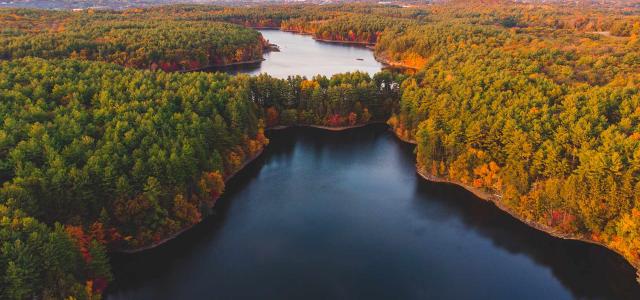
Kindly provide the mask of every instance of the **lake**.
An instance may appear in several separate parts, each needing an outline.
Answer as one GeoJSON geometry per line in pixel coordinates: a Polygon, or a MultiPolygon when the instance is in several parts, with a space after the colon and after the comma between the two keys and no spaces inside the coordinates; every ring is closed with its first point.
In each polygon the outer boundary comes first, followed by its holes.
{"type": "Polygon", "coordinates": [[[112,257],[116,279],[107,294],[107,299],[574,299],[640,299],[640,286],[635,280],[635,270],[619,256],[604,248],[580,242],[558,239],[531,228],[463,189],[453,185],[427,182],[415,173],[413,146],[400,142],[381,124],[341,132],[332,132],[309,128],[294,128],[269,133],[271,142],[264,154],[230,181],[227,190],[215,208],[215,214],[182,236],[154,250],[134,255],[116,255],[112,257]]]}
{"type": "Polygon", "coordinates": [[[372,75],[381,70],[383,65],[375,60],[372,51],[363,46],[320,42],[316,41],[310,36],[290,33],[277,30],[259,30],[265,39],[279,46],[281,52],[269,52],[264,55],[265,60],[261,63],[217,68],[212,70],[225,71],[232,74],[244,73],[254,75],[265,73],[278,78],[286,78],[290,75],[300,75],[310,78],[319,74],[329,77],[334,74],[357,71],[367,72],[372,75]]]}

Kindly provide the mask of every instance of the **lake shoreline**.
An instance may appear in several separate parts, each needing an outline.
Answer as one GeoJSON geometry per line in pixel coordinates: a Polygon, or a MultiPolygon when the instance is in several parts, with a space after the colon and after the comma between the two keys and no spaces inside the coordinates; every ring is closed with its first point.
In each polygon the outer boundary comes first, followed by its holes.
{"type": "Polygon", "coordinates": [[[319,38],[314,36],[313,37],[314,33],[294,30],[289,30],[278,27],[249,27],[257,30],[276,30],[295,34],[311,36],[316,41],[325,43],[340,44],[356,46],[362,46],[372,51],[375,60],[387,67],[402,69],[407,70],[416,71],[420,69],[418,68],[394,61],[377,54],[374,50],[376,43],[365,42],[355,41],[349,41],[326,39],[319,38]]]}
{"type": "Polygon", "coordinates": [[[335,126],[313,125],[306,124],[296,125],[279,125],[267,128],[267,130],[284,130],[290,128],[314,128],[319,129],[336,132],[348,130],[352,129],[365,127],[370,125],[379,124],[386,124],[385,122],[381,121],[366,122],[368,123],[343,126],[335,126]]]}
{"type": "MultiPolygon", "coordinates": [[[[501,195],[477,188],[452,180],[432,175],[422,170],[416,164],[415,171],[423,180],[440,184],[447,184],[456,185],[468,191],[480,199],[491,202],[495,207],[528,226],[556,238],[567,240],[575,240],[603,247],[614,252],[619,255],[630,265],[636,270],[637,277],[636,279],[640,284],[640,266],[628,259],[621,253],[615,249],[609,247],[603,243],[593,240],[585,236],[561,233],[546,225],[532,221],[528,221],[520,217],[501,202],[501,195]]],[[[177,238],[181,235],[211,216],[211,214],[196,223],[188,226],[160,241],[144,247],[128,250],[123,250],[111,251],[112,253],[127,254],[136,254],[157,248],[177,238]]],[[[346,126],[334,127],[318,125],[307,125],[275,126],[265,129],[276,131],[299,127],[300,128],[312,128],[336,132],[344,131],[378,124],[378,125],[386,123],[378,121],[364,124],[359,124],[351,126],[346,126]]],[[[261,150],[251,157],[246,160],[238,169],[224,179],[225,184],[261,156],[269,145],[265,145],[261,150]]],[[[400,141],[408,144],[415,145],[415,141],[406,140],[389,130],[400,141]]],[[[218,200],[224,193],[214,200],[213,208],[218,200]]]]}
{"type": "Polygon", "coordinates": [[[384,65],[388,67],[401,69],[409,71],[415,72],[419,70],[419,68],[412,66],[407,65],[402,63],[391,60],[378,54],[374,51],[374,58],[379,62],[384,65]]]}
{"type": "MultiPolygon", "coordinates": [[[[619,255],[636,270],[636,280],[640,285],[640,262],[634,262],[630,260],[622,253],[601,242],[596,241],[584,235],[578,235],[559,232],[551,227],[537,222],[526,220],[510,209],[500,201],[502,196],[498,194],[489,192],[482,189],[473,187],[464,183],[429,174],[415,165],[416,173],[425,180],[431,182],[455,185],[463,188],[474,195],[478,198],[493,203],[495,207],[528,226],[556,238],[579,241],[603,247],[614,252],[619,255]]],[[[410,140],[403,138],[398,135],[390,128],[393,135],[401,141],[413,145],[418,143],[414,140],[410,140]]]]}
{"type": "Polygon", "coordinates": [[[278,28],[279,31],[287,32],[296,34],[303,35],[311,36],[315,33],[311,32],[308,32],[295,30],[287,29],[278,28]]]}
{"type": "Polygon", "coordinates": [[[417,141],[413,139],[407,139],[402,137],[398,135],[390,128],[389,130],[395,137],[401,141],[406,143],[408,144],[415,145],[413,146],[417,145],[417,141]]]}
{"type": "Polygon", "coordinates": [[[579,241],[603,247],[616,253],[619,255],[636,270],[637,280],[640,285],[640,264],[627,259],[621,252],[601,242],[596,241],[584,235],[579,235],[563,233],[556,230],[549,226],[533,221],[526,220],[510,209],[500,201],[502,196],[498,194],[489,192],[480,188],[476,188],[460,182],[432,175],[422,170],[416,165],[416,173],[428,182],[451,184],[461,187],[475,195],[478,198],[493,203],[495,207],[528,226],[537,230],[545,233],[556,238],[579,241]]]}
{"type": "Polygon", "coordinates": [[[369,48],[370,49],[372,49],[368,47],[374,46],[376,43],[363,42],[357,41],[346,41],[340,40],[324,39],[313,37],[314,40],[319,42],[328,43],[340,44],[351,45],[357,45],[369,48]]]}
{"type": "MultiPolygon", "coordinates": [[[[416,173],[426,180],[431,182],[453,184],[462,187],[476,196],[481,199],[492,202],[497,208],[505,212],[526,225],[556,238],[568,240],[575,240],[600,246],[610,250],[616,253],[622,257],[636,270],[637,280],[640,284],[640,262],[629,259],[619,251],[609,246],[602,242],[596,241],[588,236],[584,235],[569,234],[560,232],[549,226],[538,222],[526,220],[510,209],[501,201],[502,196],[452,180],[431,175],[416,166],[416,173]]],[[[374,124],[384,124],[384,122],[370,122],[363,124],[358,124],[350,126],[340,126],[336,127],[319,125],[312,125],[306,124],[302,125],[276,126],[268,128],[266,130],[282,130],[294,127],[301,127],[314,128],[336,132],[341,131],[359,128],[374,124]]],[[[118,250],[113,252],[132,254],[141,252],[155,248],[174,239],[202,221],[182,229],[168,237],[151,245],[131,250],[118,250]]],[[[417,70],[417,68],[390,60],[373,52],[374,58],[379,62],[385,65],[410,70],[417,70]]],[[[264,150],[264,146],[259,153],[245,161],[238,169],[229,176],[224,179],[225,183],[233,177],[261,155],[264,150]]],[[[340,44],[355,44],[366,45],[363,43],[328,40],[318,39],[314,38],[315,41],[340,44]]],[[[403,138],[393,132],[394,136],[403,142],[416,145],[416,141],[403,138]]],[[[245,62],[241,62],[224,65],[227,66],[256,63],[265,60],[264,59],[245,62]]],[[[265,29],[271,29],[305,35],[310,35],[309,33],[305,33],[294,31],[283,30],[279,28],[262,28],[265,29]]],[[[223,66],[212,66],[215,67],[225,67],[223,66]]],[[[214,205],[218,198],[214,200],[214,205]]]]}
{"type": "MultiPolygon", "coordinates": [[[[636,271],[638,284],[640,284],[640,262],[635,262],[629,259],[619,251],[606,245],[606,244],[592,239],[587,236],[563,233],[541,223],[526,220],[520,217],[499,200],[503,197],[498,194],[492,194],[483,190],[466,185],[462,183],[430,175],[420,170],[416,165],[416,172],[424,179],[432,182],[453,184],[461,187],[472,193],[479,198],[493,203],[499,209],[507,213],[530,227],[548,234],[554,237],[569,240],[576,240],[604,247],[622,256],[636,271]]],[[[386,66],[406,70],[417,71],[418,68],[401,63],[393,61],[383,56],[378,54],[374,51],[373,55],[376,60],[386,66]]],[[[370,43],[329,40],[313,37],[314,40],[321,42],[341,44],[352,44],[363,45],[370,49],[376,45],[370,43]]],[[[308,125],[303,125],[298,127],[308,127],[324,129],[334,131],[338,131],[361,127],[368,125],[367,123],[362,125],[348,126],[332,128],[326,126],[308,125]]],[[[416,145],[418,141],[401,137],[391,130],[396,138],[408,144],[416,145]]],[[[308,35],[310,33],[302,33],[294,31],[287,31],[299,34],[304,34],[308,35]]]]}
{"type": "MultiPolygon", "coordinates": [[[[187,226],[161,240],[145,246],[132,249],[118,249],[110,251],[111,253],[132,254],[140,253],[149,250],[151,250],[173,240],[200,223],[206,218],[211,217],[211,213],[196,223],[187,226]]],[[[286,126],[282,125],[266,128],[266,130],[283,130],[296,127],[305,128],[313,128],[336,132],[359,128],[375,124],[384,124],[384,122],[371,122],[363,124],[358,124],[350,126],[343,126],[335,127],[319,125],[296,125],[286,126]]],[[[224,178],[225,184],[262,155],[268,145],[261,148],[256,154],[247,159],[233,172],[224,178]]],[[[213,205],[208,209],[213,209],[218,200],[223,196],[224,192],[213,200],[213,205]]]]}
{"type": "MultiPolygon", "coordinates": [[[[110,251],[111,253],[134,254],[142,252],[156,248],[164,244],[173,240],[200,223],[205,219],[211,216],[211,213],[195,223],[185,227],[165,238],[159,241],[153,243],[149,245],[137,248],[131,249],[121,249],[110,251]]],[[[244,161],[243,164],[239,166],[237,170],[234,171],[230,174],[224,178],[224,183],[227,183],[247,166],[253,162],[261,156],[264,152],[266,146],[263,146],[258,152],[244,161]]],[[[213,203],[209,210],[213,209],[218,200],[221,198],[224,193],[223,192],[213,200],[213,203]]]]}
{"type": "Polygon", "coordinates": [[[236,62],[224,64],[214,64],[199,68],[184,70],[176,71],[179,73],[199,72],[206,71],[212,69],[219,68],[223,68],[235,66],[251,65],[260,63],[266,60],[265,58],[259,58],[261,59],[256,59],[252,60],[236,62]]]}

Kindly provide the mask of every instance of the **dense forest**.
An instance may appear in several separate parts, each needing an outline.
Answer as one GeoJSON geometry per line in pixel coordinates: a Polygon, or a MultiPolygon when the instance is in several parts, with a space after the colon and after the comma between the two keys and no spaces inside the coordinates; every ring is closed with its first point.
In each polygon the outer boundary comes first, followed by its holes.
{"type": "Polygon", "coordinates": [[[81,14],[56,14],[39,16],[31,11],[19,10],[0,11],[0,18],[5,20],[7,26],[0,35],[0,59],[12,59],[33,56],[45,58],[71,58],[87,60],[96,60],[115,63],[125,66],[147,69],[161,69],[167,71],[194,70],[209,67],[261,60],[266,42],[258,32],[244,27],[220,22],[181,22],[160,18],[148,20],[122,13],[81,14]]]}
{"type": "Polygon", "coordinates": [[[590,33],[574,33],[561,30],[552,35],[539,28],[483,27],[465,24],[451,25],[432,24],[417,26],[384,34],[376,50],[398,60],[422,67],[418,73],[404,83],[402,99],[397,112],[389,121],[399,136],[416,142],[418,167],[423,174],[447,179],[488,193],[500,206],[536,226],[563,236],[579,237],[607,245],[637,263],[640,259],[640,184],[637,164],[640,157],[640,45],[638,40],[640,22],[636,20],[629,38],[590,33]]]}
{"type": "Polygon", "coordinates": [[[640,9],[595,6],[453,3],[409,8],[366,4],[233,7],[182,5],[115,11],[62,12],[15,9],[0,10],[0,121],[0,299],[98,298],[111,279],[107,251],[140,249],[160,243],[196,223],[209,214],[229,178],[268,144],[265,129],[292,125],[347,126],[386,121],[401,139],[416,143],[418,171],[428,178],[442,178],[484,193],[504,209],[539,228],[561,235],[597,242],[617,251],[637,267],[640,263],[640,9]],[[372,76],[357,72],[326,77],[277,79],[265,74],[257,76],[169,72],[261,59],[265,42],[257,31],[246,27],[269,27],[311,34],[317,39],[374,44],[375,55],[383,61],[417,70],[410,76],[384,71],[372,76]]]}
{"type": "Polygon", "coordinates": [[[0,134],[0,177],[3,183],[0,195],[3,211],[7,216],[6,229],[1,232],[5,246],[15,248],[2,254],[0,262],[10,264],[0,278],[7,289],[1,294],[10,298],[24,298],[37,292],[71,294],[79,289],[72,279],[84,278],[93,283],[91,291],[100,293],[110,277],[104,256],[105,249],[134,249],[154,244],[202,220],[224,189],[224,180],[240,169],[243,163],[257,155],[268,142],[264,134],[265,126],[312,124],[331,126],[353,125],[388,118],[391,105],[399,100],[399,78],[389,73],[381,73],[372,78],[363,73],[342,74],[331,77],[275,79],[267,75],[255,77],[202,73],[166,73],[122,68],[115,65],[71,60],[51,61],[29,58],[5,62],[0,65],[1,109],[3,124],[0,134]],[[52,274],[65,273],[66,263],[43,267],[28,259],[18,258],[32,255],[44,261],[50,253],[38,249],[56,246],[66,260],[83,258],[86,265],[64,286],[57,285],[58,276],[52,274]],[[26,239],[35,229],[60,240],[49,246],[45,235],[38,245],[26,239]],[[40,291],[41,287],[51,287],[51,291],[40,291]]]}

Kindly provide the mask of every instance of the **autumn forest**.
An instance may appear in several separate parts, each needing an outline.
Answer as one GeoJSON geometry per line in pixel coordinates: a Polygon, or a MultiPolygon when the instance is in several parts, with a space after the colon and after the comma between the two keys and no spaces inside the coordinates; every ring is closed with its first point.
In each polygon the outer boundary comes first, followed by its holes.
{"type": "Polygon", "coordinates": [[[125,10],[86,10],[81,12],[16,9],[0,9],[0,275],[0,299],[98,299],[113,279],[108,252],[133,252],[158,245],[205,219],[225,189],[225,182],[270,144],[266,131],[291,126],[344,128],[373,123],[387,123],[397,137],[416,146],[417,171],[427,179],[447,181],[462,185],[530,225],[557,236],[591,241],[618,252],[635,267],[640,267],[640,7],[575,6],[568,4],[537,5],[454,1],[449,3],[409,7],[363,4],[309,5],[278,5],[263,7],[236,7],[177,5],[125,10]],[[210,67],[259,62],[271,48],[256,28],[269,28],[309,35],[318,40],[360,44],[370,47],[378,60],[391,67],[374,75],[358,72],[308,78],[299,76],[280,79],[264,74],[253,76],[197,71],[210,67]]]}

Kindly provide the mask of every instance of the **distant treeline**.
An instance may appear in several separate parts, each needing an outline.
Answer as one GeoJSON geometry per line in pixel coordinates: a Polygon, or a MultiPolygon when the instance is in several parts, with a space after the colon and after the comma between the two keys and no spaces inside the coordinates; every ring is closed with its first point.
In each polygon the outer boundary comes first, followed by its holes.
{"type": "Polygon", "coordinates": [[[218,22],[180,22],[169,19],[159,19],[148,20],[124,14],[67,14],[55,13],[38,17],[22,11],[0,11],[0,18],[16,20],[0,34],[0,59],[13,59],[31,56],[51,59],[60,58],[71,58],[85,60],[95,60],[116,63],[124,66],[147,69],[161,69],[167,71],[195,70],[208,67],[261,60],[266,43],[257,31],[233,24],[218,22]]]}
{"type": "Polygon", "coordinates": [[[640,14],[637,8],[605,8],[594,6],[466,3],[452,3],[410,8],[361,4],[310,6],[227,7],[184,5],[120,11],[59,12],[32,10],[0,10],[0,52],[4,60],[0,68],[0,299],[98,297],[112,278],[105,252],[117,249],[134,249],[152,245],[200,221],[224,190],[224,181],[269,143],[263,132],[268,127],[295,125],[348,126],[386,120],[399,137],[417,143],[417,168],[425,175],[436,176],[495,196],[501,206],[530,223],[554,233],[594,241],[616,250],[636,266],[640,265],[640,14]],[[374,44],[377,58],[418,70],[412,76],[382,72],[372,77],[358,72],[327,77],[276,79],[266,75],[252,77],[201,73],[168,73],[153,69],[180,70],[261,58],[263,42],[258,32],[238,25],[279,28],[313,34],[316,38],[374,44]]]}

